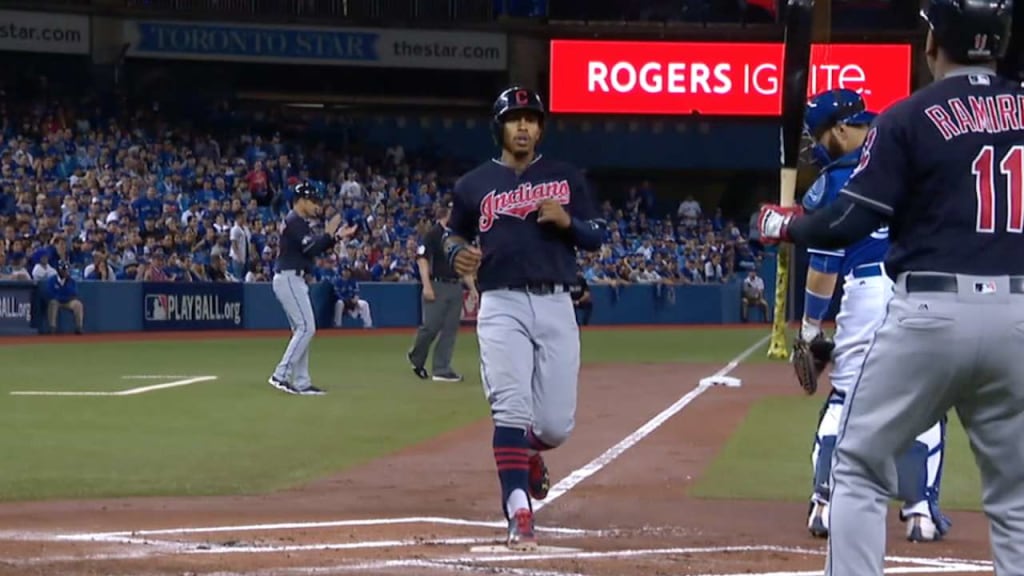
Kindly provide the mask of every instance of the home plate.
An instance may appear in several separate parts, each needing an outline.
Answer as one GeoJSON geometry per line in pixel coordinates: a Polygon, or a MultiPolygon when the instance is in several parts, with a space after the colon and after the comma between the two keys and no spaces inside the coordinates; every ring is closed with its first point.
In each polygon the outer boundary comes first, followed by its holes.
{"type": "Polygon", "coordinates": [[[700,380],[700,385],[705,387],[710,386],[716,386],[720,385],[728,387],[741,387],[742,381],[738,378],[726,376],[712,376],[700,380]]]}
{"type": "Polygon", "coordinates": [[[514,550],[504,545],[491,545],[487,546],[475,546],[470,549],[471,553],[492,554],[498,554],[521,553],[527,554],[542,553],[572,553],[581,552],[582,550],[578,548],[547,546],[540,545],[536,548],[528,551],[518,550],[514,550]]]}

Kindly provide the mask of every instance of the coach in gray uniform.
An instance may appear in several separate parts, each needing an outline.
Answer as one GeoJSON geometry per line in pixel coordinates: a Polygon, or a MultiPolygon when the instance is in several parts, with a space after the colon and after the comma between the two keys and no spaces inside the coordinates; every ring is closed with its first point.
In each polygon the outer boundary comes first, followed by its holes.
{"type": "Polygon", "coordinates": [[[459,382],[463,378],[452,369],[451,362],[457,334],[460,324],[463,299],[462,281],[449,264],[444,251],[443,240],[446,235],[450,209],[449,205],[438,209],[436,223],[424,237],[417,251],[417,262],[422,284],[423,317],[413,347],[407,355],[414,372],[420,379],[427,379],[429,375],[424,368],[431,345],[437,338],[437,343],[434,349],[432,379],[436,381],[459,382]]]}

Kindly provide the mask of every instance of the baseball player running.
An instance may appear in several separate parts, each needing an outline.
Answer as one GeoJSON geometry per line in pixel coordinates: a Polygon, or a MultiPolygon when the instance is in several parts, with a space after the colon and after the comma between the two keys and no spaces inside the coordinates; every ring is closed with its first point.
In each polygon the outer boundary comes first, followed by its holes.
{"type": "Polygon", "coordinates": [[[494,421],[493,448],[501,489],[502,511],[509,522],[508,547],[517,550],[536,549],[531,498],[543,500],[549,488],[548,472],[540,452],[562,445],[574,428],[581,341],[569,289],[576,279],[576,249],[598,251],[604,238],[604,224],[598,219],[583,177],[575,167],[540,156],[535,150],[543,134],[545,111],[540,97],[534,91],[514,86],[500,94],[493,106],[493,136],[501,148],[501,157],[484,163],[466,174],[456,183],[449,225],[451,232],[444,241],[449,260],[460,277],[476,273],[481,297],[477,323],[483,385],[494,421]],[[478,239],[479,249],[470,244],[478,239]]]}
{"type": "MultiPolygon", "coordinates": [[[[806,286],[803,324],[794,347],[793,362],[800,383],[809,394],[816,392],[818,375],[828,362],[834,362],[830,377],[832,389],[821,412],[811,458],[814,482],[807,528],[813,536],[825,538],[828,534],[829,478],[833,453],[844,401],[857,378],[871,337],[882,323],[886,305],[892,293],[893,283],[884,273],[882,263],[888,247],[888,229],[884,227],[842,249],[833,250],[809,249],[810,259],[806,286]],[[834,347],[822,332],[821,323],[829,308],[838,276],[844,279],[841,306],[837,320],[834,347]]],[[[867,111],[860,95],[850,89],[822,92],[811,99],[805,115],[805,131],[814,142],[814,159],[824,168],[803,198],[803,206],[808,212],[820,210],[832,203],[856,166],[868,128],[876,114],[867,111]]],[[[951,523],[939,512],[938,503],[945,435],[944,418],[921,434],[898,459],[899,497],[905,504],[901,511],[908,540],[918,542],[939,540],[948,530],[951,523]]]]}
{"type": "Polygon", "coordinates": [[[356,225],[341,228],[342,216],[338,214],[325,224],[325,235],[314,235],[307,220],[322,215],[322,197],[317,189],[309,183],[300,183],[295,188],[293,208],[285,218],[280,241],[280,253],[276,263],[277,271],[272,280],[272,288],[288,319],[292,332],[292,336],[281,360],[268,382],[277,389],[291,394],[304,395],[324,395],[325,391],[312,385],[309,373],[309,348],[316,331],[315,318],[305,277],[313,271],[315,258],[332,247],[336,241],[353,237],[357,229],[356,225]]]}
{"type": "Polygon", "coordinates": [[[1024,575],[1024,366],[1019,355],[1024,346],[1024,161],[1024,88],[995,74],[996,61],[1005,54],[1011,28],[1011,3],[1007,0],[930,0],[922,14],[929,24],[924,53],[935,82],[881,113],[870,129],[858,165],[834,202],[813,216],[800,216],[801,208],[765,206],[758,217],[762,239],[789,241],[827,249],[845,246],[889,222],[891,243],[884,267],[896,285],[881,326],[870,342],[861,374],[846,399],[836,442],[830,497],[830,535],[826,576],[882,576],[884,567],[886,502],[897,486],[895,457],[953,406],[964,425],[982,478],[982,501],[988,517],[995,575],[1024,575]]]}

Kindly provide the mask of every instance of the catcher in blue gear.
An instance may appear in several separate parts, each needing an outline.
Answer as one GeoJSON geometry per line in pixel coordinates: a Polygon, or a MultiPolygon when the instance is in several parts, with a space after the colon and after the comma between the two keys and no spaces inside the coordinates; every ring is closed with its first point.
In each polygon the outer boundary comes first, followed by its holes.
{"type": "MultiPolygon", "coordinates": [[[[856,385],[871,339],[884,319],[885,309],[893,292],[893,283],[885,273],[883,262],[889,245],[887,228],[881,228],[841,249],[831,250],[808,248],[810,259],[806,285],[804,315],[791,360],[801,387],[811,395],[816,391],[818,375],[831,363],[831,391],[821,412],[811,458],[814,480],[807,526],[812,535],[823,538],[828,536],[831,461],[846,399],[856,385]],[[834,343],[824,335],[821,324],[829,308],[838,277],[843,279],[843,295],[838,316],[834,343]]],[[[833,202],[857,165],[866,136],[875,114],[868,111],[861,96],[854,91],[841,89],[819,93],[809,101],[805,115],[805,133],[812,142],[811,152],[815,162],[823,167],[818,177],[802,199],[803,208],[809,212],[819,211],[833,202]]],[[[945,419],[918,437],[898,462],[899,497],[904,503],[900,518],[907,523],[906,534],[908,540],[920,542],[939,540],[949,529],[951,523],[939,511],[938,498],[945,438],[945,419]]]]}

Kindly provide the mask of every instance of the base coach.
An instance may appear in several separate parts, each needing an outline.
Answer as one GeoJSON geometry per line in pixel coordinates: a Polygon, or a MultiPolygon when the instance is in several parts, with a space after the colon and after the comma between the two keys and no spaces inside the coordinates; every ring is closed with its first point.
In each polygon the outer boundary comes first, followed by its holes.
{"type": "MultiPolygon", "coordinates": [[[[412,348],[407,355],[416,375],[422,379],[430,378],[425,367],[431,344],[436,340],[432,361],[432,379],[436,381],[453,382],[461,381],[462,377],[453,370],[451,364],[456,338],[460,325],[463,302],[463,292],[462,281],[449,264],[445,253],[443,240],[448,231],[450,204],[437,209],[437,220],[433,227],[425,234],[417,251],[417,263],[422,285],[422,320],[412,348]]],[[[467,283],[472,288],[471,279],[467,279],[467,283]]]]}

